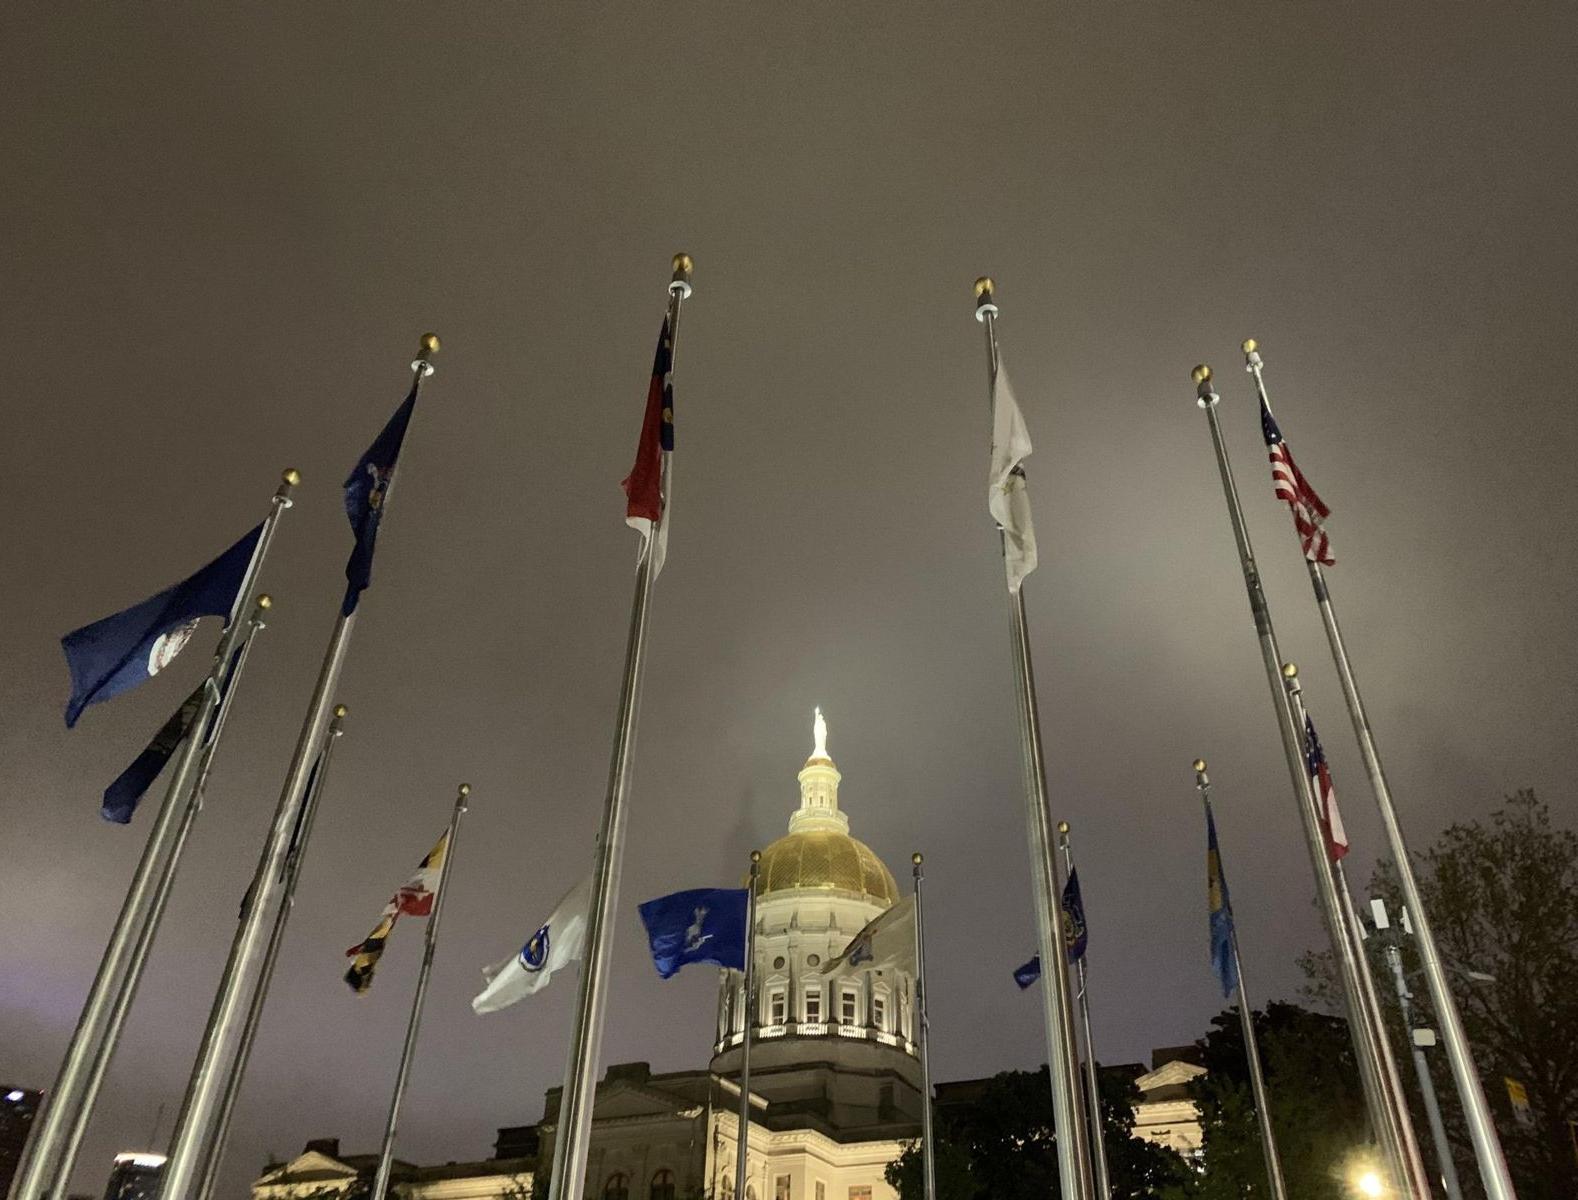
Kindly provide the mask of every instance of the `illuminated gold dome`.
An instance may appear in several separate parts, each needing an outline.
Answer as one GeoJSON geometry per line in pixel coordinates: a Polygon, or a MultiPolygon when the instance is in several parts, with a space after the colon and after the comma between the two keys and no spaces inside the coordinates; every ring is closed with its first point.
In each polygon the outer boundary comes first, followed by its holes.
{"type": "Polygon", "coordinates": [[[870,848],[848,834],[830,830],[790,832],[771,844],[762,853],[757,895],[799,889],[833,890],[860,895],[885,907],[890,906],[898,899],[898,887],[890,871],[870,848]]]}

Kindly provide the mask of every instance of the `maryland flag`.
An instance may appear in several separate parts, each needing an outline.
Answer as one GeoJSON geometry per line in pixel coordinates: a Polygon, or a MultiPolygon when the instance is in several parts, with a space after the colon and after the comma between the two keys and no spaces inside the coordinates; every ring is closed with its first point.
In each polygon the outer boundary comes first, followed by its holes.
{"type": "Polygon", "coordinates": [[[346,983],[359,995],[370,987],[376,966],[384,950],[387,939],[401,914],[424,918],[432,912],[435,896],[442,879],[449,833],[447,829],[432,850],[425,856],[413,877],[395,893],[385,908],[372,932],[363,941],[346,952],[354,960],[344,977],[346,983]]]}

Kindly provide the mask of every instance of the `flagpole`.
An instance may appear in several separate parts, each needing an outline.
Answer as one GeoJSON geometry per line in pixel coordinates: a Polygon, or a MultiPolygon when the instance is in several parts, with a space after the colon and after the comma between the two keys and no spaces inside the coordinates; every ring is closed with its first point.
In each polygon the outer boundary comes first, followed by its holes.
{"type": "MultiPolygon", "coordinates": [[[[197,777],[183,811],[174,851],[166,861],[148,910],[148,914],[126,969],[125,980],[116,997],[83,1092],[83,1101],[68,1129],[62,1166],[50,1195],[56,1200],[63,1199],[107,1070],[133,1004],[141,977],[169,900],[180,855],[202,803],[216,745],[230,713],[232,695],[251,652],[256,635],[264,629],[273,603],[268,593],[258,595],[246,634],[233,653],[233,662],[197,768],[197,777]]],[[[200,732],[195,716],[189,737],[197,738],[200,732]]]]}
{"type": "Polygon", "coordinates": [[[754,960],[755,908],[761,852],[753,849],[750,856],[751,865],[748,887],[746,923],[747,932],[744,959],[743,993],[745,1014],[743,1025],[738,1123],[735,1198],[739,1200],[746,1200],[745,1182],[748,1169],[748,1148],[750,1080],[750,1055],[752,1043],[752,1027],[756,1012],[754,1000],[754,960]]]}
{"type": "MultiPolygon", "coordinates": [[[[274,815],[204,1033],[179,1113],[162,1183],[161,1200],[186,1200],[195,1187],[212,1135],[212,1124],[226,1077],[224,1065],[244,1017],[243,1006],[246,981],[255,971],[266,945],[265,922],[282,889],[283,869],[293,838],[316,752],[329,720],[331,697],[337,687],[359,610],[346,614],[340,607],[274,815]]],[[[415,392],[434,369],[429,359],[440,348],[436,335],[426,334],[412,366],[415,392]]],[[[383,493],[382,510],[386,516],[397,472],[393,470],[383,493]]]]}
{"type": "Polygon", "coordinates": [[[186,810],[196,805],[196,793],[188,791],[203,751],[211,756],[217,744],[217,732],[205,742],[198,734],[207,727],[220,703],[223,674],[242,629],[238,616],[246,610],[282,513],[292,506],[291,494],[301,475],[293,468],[284,471],[214,653],[205,692],[173,771],[163,804],[150,833],[67,1049],[53,1088],[47,1094],[12,1194],[15,1200],[38,1200],[65,1192],[82,1132],[94,1106],[94,1059],[113,1054],[115,1039],[109,1032],[113,1012],[124,993],[134,992],[140,970],[130,971],[138,940],[157,931],[158,918],[152,914],[153,900],[177,865],[189,822],[186,810]]]}
{"type": "MultiPolygon", "coordinates": [[[[1047,986],[1043,999],[1062,1200],[1093,1200],[1083,1125],[1075,1098],[1079,1089],[1070,992],[1061,922],[1056,914],[1060,895],[1037,701],[1023,586],[1009,594],[1010,627],[1026,788],[1025,798],[1040,950],[1047,986]]],[[[989,398],[993,395],[999,366],[995,321],[998,312],[992,280],[984,276],[975,283],[976,319],[984,325],[989,369],[989,398]]]]}
{"type": "MultiPolygon", "coordinates": [[[[613,924],[623,859],[626,811],[646,635],[648,608],[652,583],[652,554],[665,512],[643,539],[637,569],[605,805],[599,832],[586,949],[556,1133],[548,1200],[576,1200],[580,1195],[587,1162],[591,1120],[606,1001],[606,983],[611,953],[613,924]]],[[[691,257],[678,253],[674,258],[668,305],[671,372],[677,355],[679,322],[683,300],[691,294],[691,257]]]]}
{"type": "Polygon", "coordinates": [[[407,1029],[381,1145],[380,1155],[371,1197],[378,1200],[385,1196],[392,1167],[398,1119],[408,1080],[436,949],[442,908],[462,816],[468,810],[469,784],[462,783],[459,787],[446,839],[444,857],[427,926],[423,958],[420,966],[407,1029]]]}
{"type": "MultiPolygon", "coordinates": [[[[1320,563],[1306,560],[1308,573],[1367,775],[1381,818],[1405,905],[1415,929],[1425,981],[1462,1106],[1487,1200],[1517,1200],[1474,1057],[1422,899],[1412,861],[1320,563]]],[[[1259,399],[1269,406],[1262,373],[1263,363],[1254,338],[1243,342],[1247,371],[1254,377],[1259,399]]]]}
{"type": "Polygon", "coordinates": [[[254,1043],[290,913],[303,859],[301,851],[310,835],[337,741],[343,734],[343,725],[349,709],[343,704],[337,706],[316,759],[309,789],[302,809],[296,838],[285,868],[286,876],[281,905],[277,911],[257,981],[252,990],[250,1004],[215,1122],[215,1128],[198,1191],[198,1200],[209,1200],[215,1186],[226,1148],[235,1106],[254,1043]]]}
{"type": "Polygon", "coordinates": [[[935,1156],[932,1099],[932,1081],[929,1057],[929,1024],[925,978],[925,943],[922,900],[923,856],[919,851],[912,854],[915,906],[916,1002],[918,1016],[918,1038],[922,1076],[922,1119],[924,1200],[936,1200],[935,1156]]]}
{"type": "Polygon", "coordinates": [[[1358,970],[1332,873],[1303,754],[1302,727],[1295,722],[1292,705],[1283,684],[1280,653],[1216,412],[1220,398],[1211,385],[1212,369],[1202,364],[1193,370],[1198,406],[1205,412],[1272,699],[1287,766],[1303,828],[1317,895],[1333,953],[1373,1134],[1382,1149],[1394,1186],[1409,1180],[1390,1116],[1382,1074],[1358,979],[1358,970]]]}
{"type": "MultiPolygon", "coordinates": [[[[1082,952],[1075,961],[1080,1012],[1085,1048],[1085,1067],[1090,1129],[1090,1143],[1097,1200],[1111,1200],[1111,1187],[1109,1165],[1104,1141],[1101,1102],[1088,995],[1087,964],[1082,952]]],[[[1057,827],[1066,878],[1071,877],[1074,869],[1068,823],[1060,821],[1057,827]]]]}
{"type": "MultiPolygon", "coordinates": [[[[1229,939],[1237,983],[1237,1004],[1245,1046],[1253,1099],[1260,1129],[1263,1155],[1273,1200],[1288,1200],[1288,1194],[1272,1123],[1269,1101],[1250,1002],[1248,998],[1235,922],[1229,921],[1229,939]]],[[[1214,828],[1206,760],[1197,758],[1193,764],[1197,787],[1209,825],[1214,828]]]]}

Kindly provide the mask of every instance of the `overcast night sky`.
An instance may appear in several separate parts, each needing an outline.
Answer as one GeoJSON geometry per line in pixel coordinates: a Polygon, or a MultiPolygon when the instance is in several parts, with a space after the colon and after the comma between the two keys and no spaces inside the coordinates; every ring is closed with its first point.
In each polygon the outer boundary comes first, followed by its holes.
{"type": "Polygon", "coordinates": [[[613,730],[635,549],[618,484],[631,465],[673,251],[696,258],[676,368],[676,487],[668,565],[655,590],[604,1061],[701,1068],[713,1037],[715,975],[699,968],[660,982],[643,948],[635,903],[668,890],[737,881],[749,850],[782,834],[821,703],[853,828],[904,879],[909,852],[926,850],[936,1077],[969,1077],[1044,1061],[1039,999],[1009,979],[1035,944],[1002,574],[986,510],[986,372],[970,283],[996,277],[1004,354],[1037,446],[1028,468],[1043,564],[1027,585],[1055,813],[1072,823],[1087,905],[1097,1048],[1114,1063],[1199,1036],[1222,1004],[1207,960],[1203,836],[1189,761],[1208,757],[1249,978],[1260,999],[1297,996],[1297,955],[1323,935],[1191,367],[1216,365],[1223,421],[1284,652],[1302,663],[1364,879],[1381,839],[1285,507],[1273,500],[1240,340],[1258,337],[1277,414],[1305,472],[1332,507],[1332,584],[1406,825],[1416,845],[1530,785],[1571,824],[1575,672],[1572,380],[1578,273],[1572,5],[1092,5],[39,5],[9,8],[2,80],[5,580],[0,589],[0,804],[8,849],[0,885],[0,1080],[49,1087],[154,813],[125,828],[100,821],[97,797],[202,674],[212,630],[162,676],[64,729],[61,634],[175,583],[262,518],[281,467],[305,475],[264,573],[276,612],[251,661],[169,912],[73,1183],[99,1193],[113,1152],[166,1140],[340,596],[349,541],[339,483],[405,392],[418,335],[436,329],[445,344],[416,414],[339,698],[351,706],[223,1176],[232,1199],[265,1161],[320,1135],[375,1152],[422,940],[418,922],[399,927],[368,996],[349,994],[343,958],[441,831],[459,780],[474,784],[399,1152],[414,1161],[484,1157],[497,1126],[535,1121],[563,1068],[575,982],[485,1019],[469,1011],[482,965],[513,951],[590,862],[613,730]]]}

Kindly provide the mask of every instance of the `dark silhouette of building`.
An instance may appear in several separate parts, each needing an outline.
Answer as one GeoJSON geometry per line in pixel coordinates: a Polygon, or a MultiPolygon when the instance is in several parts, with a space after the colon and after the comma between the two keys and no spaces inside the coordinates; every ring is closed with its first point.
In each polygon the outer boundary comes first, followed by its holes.
{"type": "Polygon", "coordinates": [[[0,1197],[7,1195],[18,1166],[40,1104],[42,1092],[21,1087],[0,1085],[0,1197]]]}

